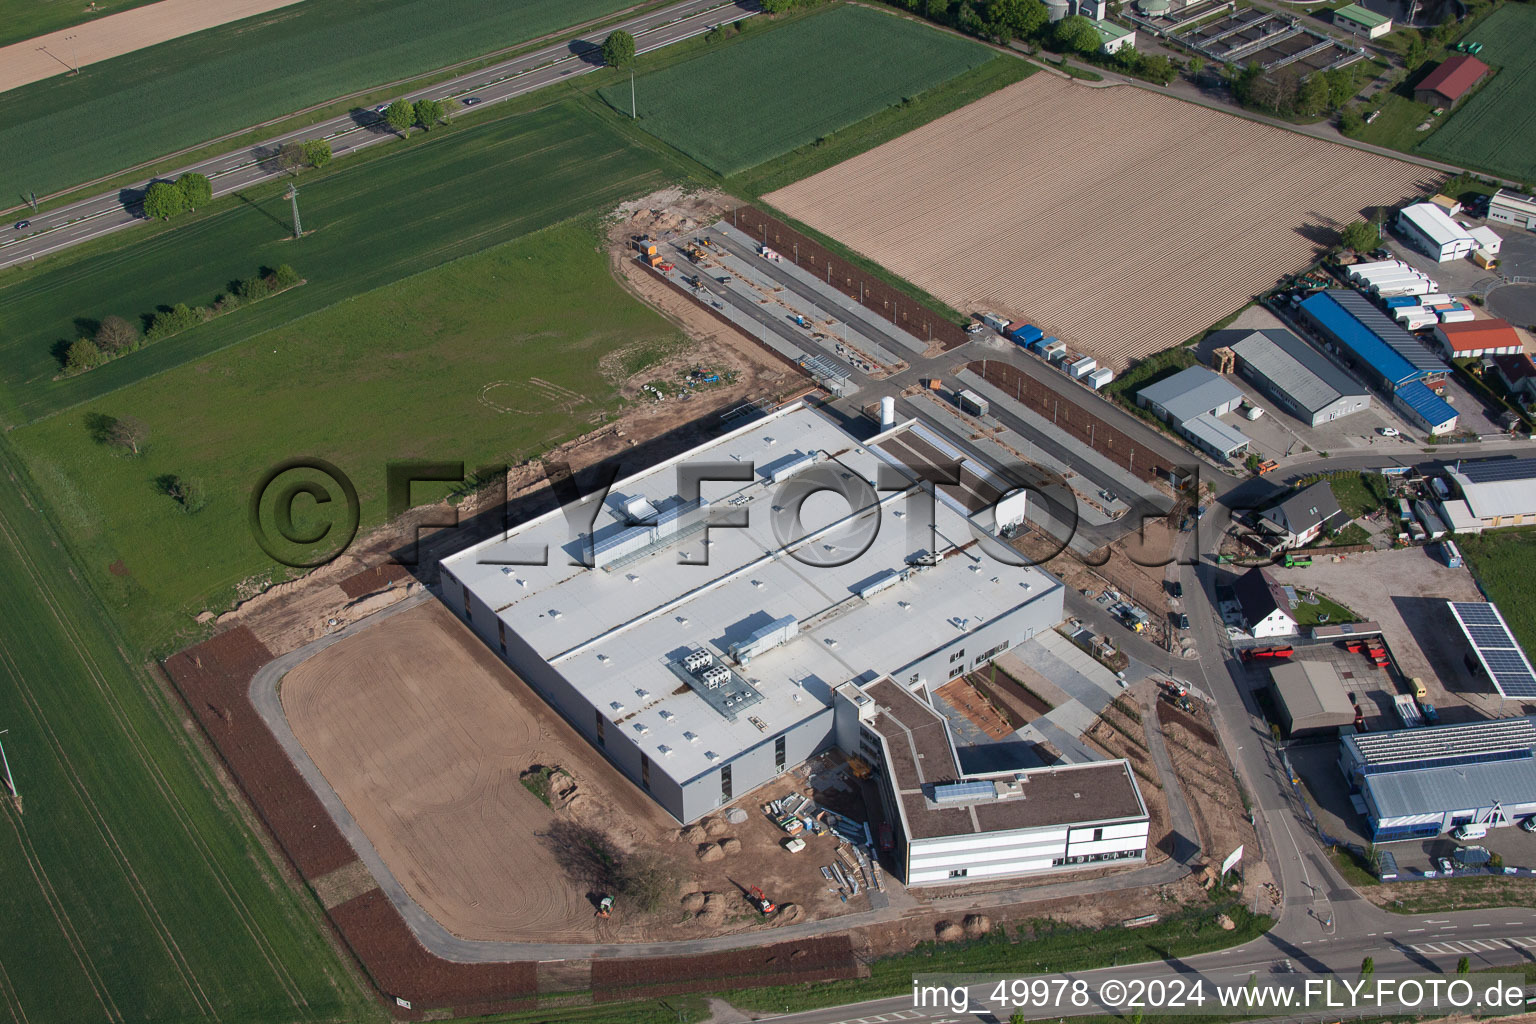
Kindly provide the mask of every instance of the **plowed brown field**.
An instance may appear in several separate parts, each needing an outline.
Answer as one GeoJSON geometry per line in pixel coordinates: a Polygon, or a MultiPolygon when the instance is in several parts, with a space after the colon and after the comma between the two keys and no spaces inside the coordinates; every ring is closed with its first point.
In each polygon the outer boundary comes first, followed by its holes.
{"type": "Polygon", "coordinates": [[[963,312],[989,309],[1034,321],[1072,346],[1117,369],[1148,353],[1185,341],[1290,273],[1305,268],[1340,227],[1374,208],[1432,189],[1439,176],[1426,169],[1127,86],[1095,88],[1040,73],[859,156],[765,197],[776,208],[840,241],[963,312]]]}

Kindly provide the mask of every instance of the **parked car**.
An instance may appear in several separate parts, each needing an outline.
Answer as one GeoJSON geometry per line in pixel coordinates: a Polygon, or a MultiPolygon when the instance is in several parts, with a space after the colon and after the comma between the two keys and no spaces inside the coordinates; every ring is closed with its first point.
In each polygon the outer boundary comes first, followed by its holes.
{"type": "Polygon", "coordinates": [[[1536,833],[1536,814],[1524,819],[1519,826],[1523,831],[1536,833]]]}
{"type": "Polygon", "coordinates": [[[1188,630],[1190,627],[1190,621],[1186,613],[1179,613],[1177,621],[1179,630],[1188,630]]]}
{"type": "Polygon", "coordinates": [[[1381,436],[1390,438],[1400,436],[1400,432],[1396,428],[1390,427],[1378,428],[1378,432],[1381,436]]]}
{"type": "Polygon", "coordinates": [[[1454,874],[1454,864],[1449,858],[1441,857],[1436,862],[1439,870],[1442,874],[1449,875],[1454,874]]]}
{"type": "Polygon", "coordinates": [[[470,96],[472,97],[467,97],[462,100],[462,104],[465,106],[471,106],[476,105],[482,102],[481,98],[476,96],[470,96]]]}
{"type": "Polygon", "coordinates": [[[20,231],[27,229],[30,225],[30,220],[25,219],[14,223],[14,230],[20,231]]]}
{"type": "Polygon", "coordinates": [[[1183,598],[1183,589],[1182,582],[1178,580],[1173,580],[1169,585],[1169,592],[1171,597],[1178,599],[1183,598]]]}

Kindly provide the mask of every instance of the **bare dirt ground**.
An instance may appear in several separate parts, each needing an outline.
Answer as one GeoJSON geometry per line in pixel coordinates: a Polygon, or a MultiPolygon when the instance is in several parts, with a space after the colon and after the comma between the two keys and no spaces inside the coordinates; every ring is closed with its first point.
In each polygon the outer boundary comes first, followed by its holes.
{"type": "Polygon", "coordinates": [[[1248,820],[1236,779],[1228,759],[1216,739],[1208,715],[1187,713],[1159,698],[1156,704],[1158,720],[1175,771],[1192,812],[1207,863],[1219,867],[1221,861],[1239,845],[1245,846],[1244,879],[1246,897],[1251,897],[1258,887],[1273,880],[1268,867],[1261,862],[1256,833],[1248,820]]]}
{"type": "Polygon", "coordinates": [[[718,814],[684,830],[603,760],[443,606],[431,601],[326,649],[288,674],[281,685],[284,710],[301,742],[411,896],[450,932],[473,940],[614,941],[695,937],[822,917],[869,907],[864,893],[844,903],[828,890],[819,868],[835,856],[831,837],[810,837],[808,849],[792,855],[779,845],[784,836],[758,809],[759,804],[811,786],[796,774],[739,801],[747,821],[732,825],[718,814]],[[649,917],[623,907],[606,921],[593,916],[596,896],[581,880],[577,855],[554,840],[563,822],[598,831],[622,851],[659,851],[681,878],[676,893],[649,917]],[[785,909],[765,923],[744,901],[735,879],[765,889],[785,909]],[[536,765],[559,767],[548,807],[523,785],[520,775],[536,765]]]}
{"type": "Polygon", "coordinates": [[[1230,313],[1285,274],[1305,268],[1341,227],[1371,208],[1422,193],[1432,175],[1417,166],[1271,127],[1132,87],[1094,88],[1039,73],[860,156],[766,196],[771,205],[842,242],[964,312],[988,309],[1037,321],[1049,334],[1117,369],[1142,356],[1182,342],[1230,313]]]}
{"type": "Polygon", "coordinates": [[[1432,549],[1411,547],[1346,555],[1339,559],[1315,558],[1311,567],[1287,569],[1276,565],[1269,570],[1282,583],[1319,592],[1381,626],[1390,651],[1400,673],[1407,678],[1422,678],[1437,709],[1451,708],[1450,721],[1462,720],[1455,714],[1463,707],[1479,710],[1473,718],[1499,715],[1498,699],[1485,682],[1474,684],[1460,663],[1466,643],[1444,603],[1449,600],[1478,602],[1484,600],[1469,569],[1450,569],[1432,555],[1432,549]]]}
{"type": "MultiPolygon", "coordinates": [[[[300,0],[162,0],[158,3],[126,11],[0,48],[0,92],[71,71],[73,66],[84,66],[173,39],[296,3],[300,0]]],[[[90,10],[95,5],[80,4],[82,10],[90,10]]]]}

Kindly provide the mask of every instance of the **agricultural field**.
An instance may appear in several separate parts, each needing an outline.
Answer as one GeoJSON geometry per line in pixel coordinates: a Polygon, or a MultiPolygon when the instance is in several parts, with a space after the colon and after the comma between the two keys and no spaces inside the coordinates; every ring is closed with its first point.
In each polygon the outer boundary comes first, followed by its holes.
{"type": "Polygon", "coordinates": [[[1536,528],[1509,528],[1486,531],[1480,535],[1458,536],[1457,543],[1482,589],[1490,601],[1497,605],[1521,645],[1528,651],[1536,651],[1536,595],[1532,592],[1530,581],[1536,574],[1536,528]]]}
{"type": "Polygon", "coordinates": [[[508,0],[490,4],[475,0],[306,0],[299,4],[84,67],[82,74],[48,79],[0,94],[0,195],[14,197],[34,191],[41,196],[338,96],[414,75],[605,15],[629,5],[623,0],[508,0]]]}
{"type": "Polygon", "coordinates": [[[18,1021],[374,1021],[382,1017],[320,933],[308,897],[290,889],[249,831],[182,728],[181,715],[139,666],[128,662],[102,608],[82,584],[52,528],[17,487],[22,471],[7,442],[0,442],[0,466],[12,484],[0,490],[0,707],[6,708],[3,743],[23,801],[21,814],[0,797],[0,863],[7,865],[7,883],[0,892],[0,1014],[18,1021]]]}
{"type": "Polygon", "coordinates": [[[1536,94],[1536,9],[1527,4],[1508,4],[1480,23],[1468,36],[1485,45],[1478,58],[1497,70],[1492,78],[1450,115],[1449,120],[1417,148],[1423,153],[1524,181],[1536,180],[1536,94]]]}
{"type": "MultiPolygon", "coordinates": [[[[839,6],[767,33],[751,33],[696,58],[641,76],[636,83],[636,108],[642,128],[721,175],[734,174],[838,131],[890,106],[902,104],[995,57],[986,47],[893,15],[861,7],[839,6]]],[[[599,95],[618,112],[630,114],[630,84],[626,81],[601,89],[599,95]]]]}
{"type": "MultiPolygon", "coordinates": [[[[622,291],[609,273],[595,226],[576,220],[384,286],[10,433],[88,576],[134,641],[164,652],[175,648],[199,610],[227,608],[241,581],[274,567],[251,536],[245,505],[265,469],[293,456],[319,456],[351,475],[360,493],[363,530],[384,520],[384,463],[393,459],[463,460],[471,467],[502,461],[515,464],[594,426],[621,404],[615,379],[679,348],[682,337],[666,320],[622,291]],[[93,422],[131,416],[147,425],[149,440],[144,454],[133,458],[93,439],[93,422]],[[203,511],[185,515],[161,482],[170,475],[202,481],[209,501],[203,511]]],[[[413,498],[429,501],[447,491],[416,487],[413,498]]]]}
{"type": "Polygon", "coordinates": [[[302,200],[306,238],[292,242],[288,203],[277,185],[224,201],[215,212],[165,228],[147,238],[137,231],[88,255],[66,253],[45,264],[0,274],[0,421],[12,425],[49,415],[413,273],[480,250],[661,184],[669,174],[654,157],[616,136],[591,115],[563,103],[496,120],[434,131],[377,158],[340,160],[322,175],[304,178],[302,200]],[[308,283],[162,341],[79,376],[60,380],[59,348],[88,333],[108,314],[138,319],[162,305],[209,303],[236,279],[282,262],[292,265],[308,283]]]}
{"type": "Polygon", "coordinates": [[[1195,336],[1286,276],[1307,268],[1344,225],[1376,206],[1389,205],[1433,187],[1432,175],[1421,168],[1129,87],[1096,88],[1037,74],[859,156],[766,196],[765,201],[964,312],[988,309],[1034,320],[1048,332],[1116,370],[1195,336]]]}
{"type": "Polygon", "coordinates": [[[35,0],[0,0],[0,46],[6,45],[145,5],[157,0],[97,0],[92,6],[54,2],[40,3],[35,0]]]}

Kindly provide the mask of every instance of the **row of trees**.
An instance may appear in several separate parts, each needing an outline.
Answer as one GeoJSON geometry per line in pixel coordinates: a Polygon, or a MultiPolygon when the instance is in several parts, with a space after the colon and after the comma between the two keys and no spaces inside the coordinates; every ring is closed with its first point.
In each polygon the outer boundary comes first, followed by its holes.
{"type": "Polygon", "coordinates": [[[1234,98],[1244,107],[1284,117],[1320,117],[1332,111],[1343,111],[1361,88],[1361,64],[1355,64],[1325,72],[1319,71],[1303,76],[1296,68],[1288,66],[1266,74],[1256,63],[1237,70],[1228,69],[1228,79],[1234,98]]]}
{"type": "Polygon", "coordinates": [[[234,282],[229,292],[217,296],[211,305],[193,307],[180,303],[149,316],[146,329],[142,335],[132,322],[120,316],[110,315],[102,319],[93,337],[78,339],[64,351],[64,371],[68,376],[85,372],[238,308],[299,284],[302,280],[291,265],[283,264],[273,270],[263,269],[251,277],[234,282]]]}
{"type": "Polygon", "coordinates": [[[295,175],[306,166],[319,169],[327,165],[333,158],[332,147],[327,139],[309,139],[302,142],[290,142],[282,146],[277,152],[277,160],[281,168],[295,175]]]}
{"type": "Polygon", "coordinates": [[[174,181],[155,181],[150,184],[143,199],[143,207],[146,218],[163,220],[198,208],[207,204],[212,198],[211,182],[206,175],[189,171],[174,181]]]}
{"type": "Polygon", "coordinates": [[[404,138],[412,127],[421,127],[425,132],[440,123],[450,123],[451,117],[450,102],[424,98],[413,102],[402,99],[396,100],[383,111],[385,123],[404,138]]]}

